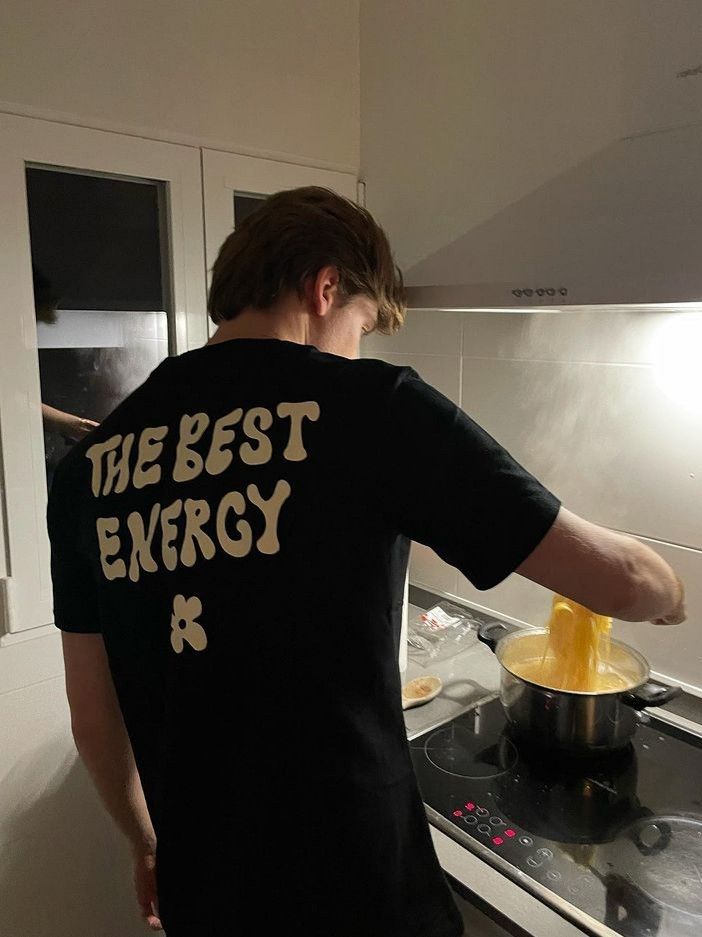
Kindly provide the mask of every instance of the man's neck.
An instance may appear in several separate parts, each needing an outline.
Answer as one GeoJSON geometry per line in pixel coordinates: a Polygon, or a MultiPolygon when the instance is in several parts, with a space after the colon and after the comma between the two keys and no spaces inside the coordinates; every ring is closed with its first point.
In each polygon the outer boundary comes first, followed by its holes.
{"type": "Polygon", "coordinates": [[[213,344],[234,339],[277,339],[302,344],[310,344],[309,323],[303,309],[286,306],[285,308],[265,310],[244,309],[233,319],[220,322],[216,331],[206,344],[213,344]]]}

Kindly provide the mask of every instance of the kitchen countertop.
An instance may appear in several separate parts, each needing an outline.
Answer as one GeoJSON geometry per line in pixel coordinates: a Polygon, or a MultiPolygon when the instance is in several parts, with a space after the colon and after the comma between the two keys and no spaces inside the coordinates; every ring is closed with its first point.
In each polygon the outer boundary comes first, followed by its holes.
{"type": "MultiPolygon", "coordinates": [[[[413,737],[449,720],[480,700],[497,692],[499,685],[500,667],[494,655],[475,638],[475,643],[459,654],[446,660],[422,666],[413,659],[411,647],[409,653],[408,668],[404,678],[405,683],[417,677],[436,674],[442,681],[443,685],[441,693],[431,702],[405,711],[405,721],[408,737],[413,737]]],[[[410,623],[425,610],[410,603],[408,616],[410,623]]]]}

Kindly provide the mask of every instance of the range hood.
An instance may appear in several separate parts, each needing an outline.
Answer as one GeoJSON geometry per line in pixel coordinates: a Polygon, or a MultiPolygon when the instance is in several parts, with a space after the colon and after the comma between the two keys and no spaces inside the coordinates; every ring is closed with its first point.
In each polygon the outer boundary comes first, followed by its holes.
{"type": "Polygon", "coordinates": [[[702,303],[702,124],[621,139],[470,230],[406,271],[408,305],[415,309],[532,311],[563,310],[574,307],[621,307],[685,308],[702,303]]]}

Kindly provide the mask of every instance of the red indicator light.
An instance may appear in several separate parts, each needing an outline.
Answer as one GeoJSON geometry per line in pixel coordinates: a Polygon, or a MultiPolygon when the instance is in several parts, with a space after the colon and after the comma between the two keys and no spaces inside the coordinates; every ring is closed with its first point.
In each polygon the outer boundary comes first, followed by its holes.
{"type": "Polygon", "coordinates": [[[461,810],[456,810],[453,812],[453,816],[457,817],[461,817],[463,815],[463,811],[461,810]]]}
{"type": "Polygon", "coordinates": [[[473,811],[475,808],[475,804],[471,802],[469,802],[465,804],[466,809],[469,811],[473,811]]]}
{"type": "Polygon", "coordinates": [[[513,829],[509,828],[505,830],[505,835],[510,838],[515,836],[517,832],[513,829]]]}
{"type": "Polygon", "coordinates": [[[501,836],[496,836],[492,838],[492,842],[496,845],[498,846],[503,844],[504,840],[501,836]]]}

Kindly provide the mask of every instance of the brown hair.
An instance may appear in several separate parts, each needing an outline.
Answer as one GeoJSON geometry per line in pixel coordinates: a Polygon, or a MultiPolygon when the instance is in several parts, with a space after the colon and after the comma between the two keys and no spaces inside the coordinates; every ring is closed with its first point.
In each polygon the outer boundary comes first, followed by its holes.
{"type": "Polygon", "coordinates": [[[343,301],[360,294],[369,297],[379,305],[378,330],[390,335],[402,325],[406,310],[401,272],[395,264],[387,237],[368,211],[328,189],[317,187],[306,187],[280,192],[269,197],[232,232],[222,245],[214,265],[207,311],[214,323],[232,319],[245,308],[268,309],[285,293],[294,290],[302,297],[305,281],[326,266],[334,266],[339,272],[339,292],[343,301]]]}

